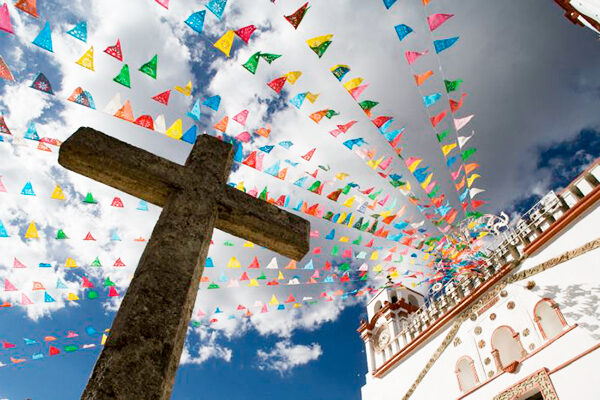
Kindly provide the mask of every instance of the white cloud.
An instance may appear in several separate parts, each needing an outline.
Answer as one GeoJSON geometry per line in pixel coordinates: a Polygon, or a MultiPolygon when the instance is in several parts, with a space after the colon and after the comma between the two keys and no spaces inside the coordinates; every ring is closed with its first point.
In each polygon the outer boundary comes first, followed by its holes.
{"type": "Polygon", "coordinates": [[[285,340],[276,343],[273,349],[265,350],[257,350],[258,369],[278,371],[280,374],[284,374],[294,368],[318,359],[322,354],[321,346],[317,343],[313,343],[309,345],[294,345],[289,340],[285,340]]]}
{"type": "Polygon", "coordinates": [[[184,348],[180,361],[180,365],[189,364],[201,364],[211,358],[221,359],[228,363],[232,360],[233,353],[231,349],[217,343],[217,341],[221,335],[220,335],[219,331],[210,330],[206,327],[201,326],[192,330],[198,337],[198,343],[194,345],[187,344],[184,348]]]}

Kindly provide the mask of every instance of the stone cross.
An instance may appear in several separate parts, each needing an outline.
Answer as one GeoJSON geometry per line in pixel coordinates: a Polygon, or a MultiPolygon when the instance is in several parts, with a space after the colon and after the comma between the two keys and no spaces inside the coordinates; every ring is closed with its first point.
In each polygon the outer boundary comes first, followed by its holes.
{"type": "Polygon", "coordinates": [[[164,400],[170,398],[171,392],[214,228],[248,240],[294,259],[301,259],[309,249],[309,222],[227,185],[227,180],[233,161],[233,146],[208,135],[201,135],[196,142],[184,166],[175,163],[106,135],[91,128],[81,127],[61,145],[58,161],[62,166],[162,207],[162,211],[140,260],[132,281],[115,318],[107,341],[96,363],[82,398],[88,400],[164,400]]]}

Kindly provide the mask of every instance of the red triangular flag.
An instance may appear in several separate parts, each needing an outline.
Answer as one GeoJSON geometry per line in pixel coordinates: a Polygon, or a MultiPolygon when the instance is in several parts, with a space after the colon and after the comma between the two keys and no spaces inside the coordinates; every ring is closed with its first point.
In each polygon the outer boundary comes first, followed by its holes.
{"type": "Polygon", "coordinates": [[[0,78],[4,79],[5,80],[13,82],[14,78],[10,70],[5,62],[1,56],[0,57],[0,78]]]}
{"type": "Polygon", "coordinates": [[[379,116],[372,120],[372,121],[374,125],[378,128],[382,128],[380,127],[387,122],[392,119],[392,117],[384,116],[379,116]]]}
{"type": "Polygon", "coordinates": [[[165,105],[168,105],[170,94],[171,90],[166,90],[168,91],[163,92],[152,97],[152,99],[156,101],[165,105]]]}
{"type": "Polygon", "coordinates": [[[287,80],[287,76],[282,76],[284,77],[277,78],[267,84],[270,88],[274,90],[279,95],[284,86],[287,80]]]}
{"type": "Polygon", "coordinates": [[[117,41],[115,45],[114,46],[110,46],[105,49],[104,52],[117,59],[120,61],[123,61],[122,52],[121,48],[120,41],[118,38],[117,41]]]}
{"type": "Polygon", "coordinates": [[[113,266],[118,267],[124,267],[126,266],[120,258],[118,258],[115,262],[113,266]]]}
{"type": "Polygon", "coordinates": [[[84,240],[95,241],[95,239],[90,232],[88,232],[84,239],[84,240]]]}
{"type": "Polygon", "coordinates": [[[259,268],[260,266],[260,265],[256,256],[255,256],[251,263],[248,267],[249,268],[259,268]]]}
{"type": "Polygon", "coordinates": [[[308,152],[304,155],[300,157],[304,159],[307,161],[310,161],[316,150],[316,148],[313,148],[308,152]]]}
{"type": "Polygon", "coordinates": [[[293,29],[297,29],[307,11],[310,7],[308,6],[308,2],[302,6],[295,12],[292,14],[288,16],[284,16],[284,18],[295,28],[293,29]]]}
{"type": "Polygon", "coordinates": [[[86,277],[82,277],[82,287],[85,288],[93,288],[94,286],[92,282],[87,278],[86,277]]]}
{"type": "Polygon", "coordinates": [[[110,286],[109,289],[108,297],[119,297],[119,295],[115,287],[116,286],[110,286]]]}
{"type": "Polygon", "coordinates": [[[49,355],[51,356],[60,354],[60,350],[56,347],[54,346],[50,346],[49,349],[49,355]]]}
{"type": "Polygon", "coordinates": [[[467,96],[467,93],[462,93],[462,94],[459,100],[457,101],[450,99],[449,102],[452,114],[453,113],[454,113],[460,109],[462,107],[464,98],[467,96]]]}
{"type": "Polygon", "coordinates": [[[237,30],[235,32],[236,35],[245,42],[248,43],[248,42],[256,28],[253,24],[248,26],[244,27],[237,30]]]}
{"type": "Polygon", "coordinates": [[[122,201],[119,197],[114,197],[113,202],[112,200],[111,206],[121,208],[125,207],[122,201]]]}

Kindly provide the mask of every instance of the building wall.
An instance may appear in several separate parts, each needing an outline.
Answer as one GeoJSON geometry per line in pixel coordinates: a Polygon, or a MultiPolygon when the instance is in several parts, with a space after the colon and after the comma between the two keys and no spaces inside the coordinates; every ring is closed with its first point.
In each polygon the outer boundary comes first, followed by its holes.
{"type": "MultiPolygon", "coordinates": [[[[455,399],[463,396],[458,384],[455,373],[456,363],[464,354],[472,358],[474,367],[481,385],[463,398],[468,399],[490,399],[542,368],[546,368],[560,399],[578,398],[587,399],[600,398],[600,385],[595,384],[594,373],[600,362],[600,350],[593,351],[555,372],[553,370],[597,345],[600,335],[600,249],[596,249],[522,281],[506,286],[506,297],[498,297],[497,302],[473,321],[468,319],[456,334],[461,343],[451,344],[442,354],[418,386],[411,399],[455,399]],[[498,371],[492,353],[490,340],[494,330],[502,325],[507,325],[519,333],[519,339],[528,354],[514,373],[498,371]],[[541,298],[551,298],[558,304],[567,324],[562,335],[555,339],[544,339],[534,319],[534,307],[541,298]],[[525,288],[529,280],[534,282],[532,289],[525,288]],[[514,307],[508,308],[509,302],[514,302],[514,307]]],[[[393,397],[402,398],[447,334],[452,324],[448,323],[422,346],[398,363],[394,368],[381,378],[374,378],[368,374],[366,384],[362,389],[363,400],[372,400],[393,397]]],[[[595,204],[560,233],[556,235],[521,264],[519,270],[528,269],[600,237],[600,204],[595,204]]]]}

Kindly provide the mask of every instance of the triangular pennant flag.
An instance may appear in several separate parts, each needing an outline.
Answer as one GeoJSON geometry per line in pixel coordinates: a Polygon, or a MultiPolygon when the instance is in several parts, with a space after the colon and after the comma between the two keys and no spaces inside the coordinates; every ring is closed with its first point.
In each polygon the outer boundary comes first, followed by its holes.
{"type": "Polygon", "coordinates": [[[45,75],[41,72],[40,71],[32,83],[30,87],[43,92],[50,94],[54,94],[52,87],[49,81],[45,75]]]}
{"type": "Polygon", "coordinates": [[[192,29],[197,32],[201,34],[203,30],[203,28],[206,12],[205,10],[201,10],[190,15],[185,21],[186,24],[192,29]]]}
{"type": "Polygon", "coordinates": [[[225,9],[227,2],[227,0],[210,0],[206,7],[209,10],[218,18],[221,19],[225,9]]]}
{"type": "Polygon", "coordinates": [[[452,81],[446,80],[444,80],[445,86],[447,93],[449,93],[458,89],[463,81],[464,80],[461,79],[452,81]]]}
{"type": "Polygon", "coordinates": [[[32,43],[39,47],[53,53],[52,39],[51,36],[51,29],[49,21],[46,21],[45,25],[33,41],[32,43]]]}
{"type": "Polygon", "coordinates": [[[129,100],[126,100],[124,104],[114,115],[116,117],[130,122],[134,122],[134,118],[132,108],[129,100]]]}
{"type": "Polygon", "coordinates": [[[213,46],[218,49],[222,52],[228,57],[230,56],[230,52],[235,38],[235,34],[233,30],[229,30],[219,39],[215,42],[213,46]]]}
{"type": "Polygon", "coordinates": [[[395,29],[398,37],[401,42],[406,36],[412,32],[414,32],[412,28],[404,24],[400,24],[395,26],[395,29]]]}
{"type": "Polygon", "coordinates": [[[135,119],[135,124],[151,130],[154,130],[154,123],[152,117],[149,115],[142,115],[135,119]]]}
{"type": "Polygon", "coordinates": [[[21,293],[21,300],[20,304],[23,305],[29,305],[33,304],[33,303],[25,293],[21,293]]]}
{"type": "Polygon", "coordinates": [[[89,204],[97,204],[97,202],[95,198],[94,198],[92,193],[91,192],[87,192],[86,196],[84,197],[83,202],[89,204]]]}
{"type": "Polygon", "coordinates": [[[274,90],[277,94],[280,94],[287,80],[287,76],[282,76],[284,77],[277,78],[267,84],[270,88],[274,90]]]}
{"type": "Polygon", "coordinates": [[[192,125],[183,135],[181,138],[181,140],[191,144],[195,144],[197,137],[197,127],[196,125],[192,125]]]}
{"type": "Polygon", "coordinates": [[[124,267],[126,266],[122,260],[120,259],[122,258],[116,258],[118,259],[114,262],[113,266],[116,267],[124,267]]]}
{"type": "Polygon", "coordinates": [[[34,221],[30,221],[32,222],[30,223],[24,237],[26,239],[37,239],[39,238],[37,228],[34,221]]]}
{"type": "Polygon", "coordinates": [[[169,1],[170,0],[155,0],[157,3],[166,9],[168,9],[169,1]]]}
{"type": "Polygon", "coordinates": [[[55,302],[55,299],[47,292],[45,292],[44,295],[44,302],[48,303],[53,302],[55,302]]]}
{"type": "Polygon", "coordinates": [[[122,62],[123,60],[122,52],[121,48],[120,39],[117,39],[116,45],[107,47],[104,51],[107,54],[113,57],[122,62]]]}
{"type": "MultiPolygon", "coordinates": [[[[1,55],[0,58],[0,78],[14,83],[15,79],[10,70],[4,61],[4,60],[1,55]]],[[[3,132],[2,126],[0,124],[0,131],[1,133],[5,133],[7,132],[3,132]]],[[[2,122],[4,122],[4,118],[2,118],[2,122]]],[[[3,125],[6,126],[6,124],[3,125]]]]}
{"type": "Polygon", "coordinates": [[[428,15],[427,20],[430,31],[433,31],[443,24],[445,22],[454,15],[452,14],[433,14],[429,16],[428,15]]]}
{"type": "Polygon", "coordinates": [[[65,268],[77,268],[78,266],[75,260],[71,258],[67,258],[67,259],[65,263],[65,268]]]}
{"type": "Polygon", "coordinates": [[[158,56],[156,53],[151,60],[144,64],[139,68],[139,71],[155,79],[157,78],[157,70],[158,56]]]}
{"type": "Polygon", "coordinates": [[[470,136],[459,136],[457,137],[459,145],[460,148],[464,147],[465,144],[473,137],[474,133],[474,130],[470,136]]]}
{"type": "Polygon", "coordinates": [[[179,86],[175,86],[175,90],[176,90],[181,93],[188,97],[191,96],[192,88],[192,83],[190,80],[187,85],[184,87],[179,86]]]}
{"type": "Polygon", "coordinates": [[[68,34],[84,42],[87,42],[87,22],[83,21],[74,26],[74,27],[66,32],[68,34]]]}
{"type": "Polygon", "coordinates": [[[4,291],[16,291],[18,290],[6,277],[4,280],[4,291]]]}
{"type": "MultiPolygon", "coordinates": [[[[3,134],[11,135],[11,132],[6,123],[3,115],[0,114],[0,133],[3,134]]],[[[4,191],[2,190],[0,190],[0,191],[4,191]]]]}
{"type": "Polygon", "coordinates": [[[38,17],[36,6],[36,0],[19,0],[15,3],[15,7],[28,14],[36,18],[38,17]]]}
{"type": "Polygon", "coordinates": [[[297,11],[290,15],[284,17],[294,28],[296,30],[310,7],[308,6],[308,2],[307,2],[297,10],[297,11]]]}
{"type": "Polygon", "coordinates": [[[397,0],[383,0],[384,5],[388,10],[395,4],[397,0]]]}
{"type": "Polygon", "coordinates": [[[8,33],[14,33],[7,4],[5,2],[0,8],[0,30],[4,31],[8,33]]]}
{"type": "Polygon", "coordinates": [[[84,238],[83,240],[90,241],[94,241],[96,240],[89,231],[84,238]]]}
{"type": "Polygon", "coordinates": [[[3,238],[9,237],[8,233],[7,232],[4,225],[0,219],[0,237],[5,237],[3,238]]]}
{"type": "Polygon", "coordinates": [[[129,68],[127,64],[124,64],[119,74],[114,78],[113,77],[113,81],[118,83],[124,86],[129,88],[131,87],[130,80],[129,68]]]}
{"type": "Polygon", "coordinates": [[[434,41],[434,46],[435,50],[438,54],[447,49],[453,46],[459,39],[459,37],[452,37],[454,38],[443,39],[434,41]]]}
{"type": "Polygon", "coordinates": [[[341,82],[346,74],[350,71],[350,67],[347,65],[341,65],[339,64],[331,68],[331,71],[334,76],[341,82]]]}
{"type": "Polygon", "coordinates": [[[109,288],[108,297],[119,297],[119,295],[117,291],[115,286],[110,286],[109,288]]]}
{"type": "Polygon", "coordinates": [[[160,93],[152,97],[152,99],[162,104],[167,105],[168,105],[169,101],[170,95],[171,90],[167,90],[167,91],[160,93]]]}
{"type": "Polygon", "coordinates": [[[469,116],[461,118],[456,118],[454,119],[454,123],[456,131],[458,131],[468,124],[470,121],[474,116],[475,115],[469,115],[469,116]]]}
{"type": "Polygon", "coordinates": [[[427,55],[429,51],[427,50],[426,50],[422,52],[410,51],[406,51],[405,53],[405,57],[409,65],[411,65],[423,55],[427,55]]]}
{"type": "Polygon", "coordinates": [[[23,188],[22,187],[21,195],[24,195],[35,196],[35,193],[33,189],[32,185],[30,181],[27,181],[23,188]]]}
{"type": "Polygon", "coordinates": [[[287,80],[290,84],[294,84],[299,78],[302,74],[302,72],[300,71],[292,71],[286,74],[287,80]]]}
{"type": "Polygon", "coordinates": [[[239,29],[235,31],[235,34],[242,40],[246,43],[248,43],[248,42],[256,28],[254,25],[250,25],[239,29]]]}
{"type": "Polygon", "coordinates": [[[227,117],[226,115],[223,119],[214,126],[216,130],[218,130],[224,133],[226,133],[229,119],[228,115],[227,117]]]}
{"type": "Polygon", "coordinates": [[[241,65],[251,73],[254,75],[257,69],[260,58],[260,52],[256,52],[250,57],[246,63],[245,63],[241,65]]]}
{"type": "Polygon", "coordinates": [[[415,75],[414,74],[415,81],[417,86],[421,86],[426,80],[434,74],[433,71],[429,70],[421,74],[415,75]]]}
{"type": "Polygon", "coordinates": [[[243,110],[234,116],[232,119],[240,124],[240,125],[245,126],[246,124],[246,122],[249,112],[248,110],[243,110]]]}
{"type": "Polygon", "coordinates": [[[56,239],[59,240],[63,240],[68,239],[68,237],[64,231],[62,230],[64,229],[59,229],[57,232],[56,239]]]}
{"type": "Polygon", "coordinates": [[[180,139],[182,136],[182,121],[181,119],[177,119],[167,130],[165,134],[170,137],[174,138],[175,139],[180,139]]]}
{"type": "Polygon", "coordinates": [[[22,269],[27,267],[19,260],[15,257],[14,256],[13,263],[13,268],[15,268],[22,269]]]}

